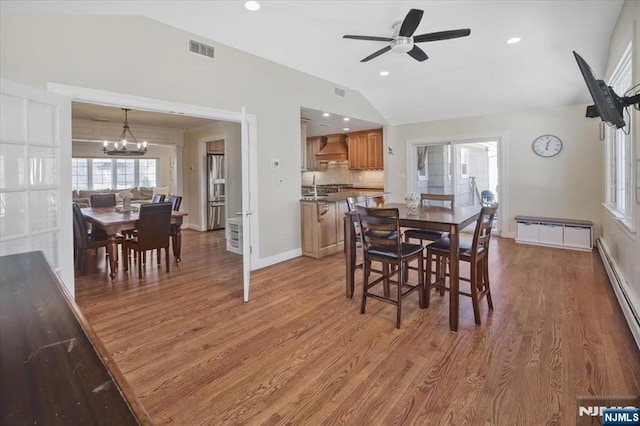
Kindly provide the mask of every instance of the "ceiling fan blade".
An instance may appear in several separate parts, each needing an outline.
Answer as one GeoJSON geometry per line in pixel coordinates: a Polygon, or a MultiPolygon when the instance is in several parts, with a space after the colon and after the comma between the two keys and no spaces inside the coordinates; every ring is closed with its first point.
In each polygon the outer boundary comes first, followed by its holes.
{"type": "Polygon", "coordinates": [[[387,51],[391,50],[391,46],[387,46],[377,51],[363,59],[359,62],[366,62],[382,54],[387,52],[387,51]]]}
{"type": "Polygon", "coordinates": [[[390,42],[394,40],[392,38],[384,37],[370,36],[350,35],[344,35],[343,38],[348,39],[376,41],[390,42]]]}
{"type": "Polygon", "coordinates": [[[399,35],[403,37],[408,37],[412,36],[415,31],[420,23],[423,15],[423,10],[417,9],[411,9],[407,14],[403,22],[399,31],[399,35]]]}
{"type": "Polygon", "coordinates": [[[437,41],[456,38],[468,36],[470,35],[470,29],[459,29],[455,30],[451,30],[438,32],[429,33],[420,35],[414,37],[414,43],[437,41]]]}
{"type": "Polygon", "coordinates": [[[418,46],[414,46],[412,50],[406,53],[418,61],[422,62],[423,61],[427,59],[428,59],[428,55],[420,48],[418,46]]]}

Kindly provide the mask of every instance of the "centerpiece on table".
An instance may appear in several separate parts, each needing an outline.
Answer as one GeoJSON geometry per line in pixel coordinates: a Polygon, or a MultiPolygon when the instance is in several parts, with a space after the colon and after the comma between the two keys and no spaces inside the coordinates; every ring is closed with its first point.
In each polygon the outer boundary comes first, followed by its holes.
{"type": "Polygon", "coordinates": [[[128,212],[135,211],[132,207],[131,201],[132,203],[133,195],[131,191],[125,190],[126,191],[121,191],[119,194],[123,201],[122,209],[118,209],[122,212],[128,212]]]}
{"type": "Polygon", "coordinates": [[[405,202],[407,207],[410,214],[415,214],[417,211],[420,199],[420,195],[414,192],[410,192],[405,195],[405,202]]]}

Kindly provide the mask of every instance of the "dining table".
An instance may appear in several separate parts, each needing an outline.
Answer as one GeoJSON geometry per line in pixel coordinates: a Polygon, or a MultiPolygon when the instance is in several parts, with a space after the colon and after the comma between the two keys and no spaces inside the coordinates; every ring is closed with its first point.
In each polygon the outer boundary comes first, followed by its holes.
{"type": "MultiPolygon", "coordinates": [[[[107,248],[109,257],[110,277],[114,280],[117,274],[118,254],[117,246],[118,244],[118,233],[127,230],[136,229],[139,218],[139,207],[134,205],[134,208],[124,212],[120,207],[86,207],[81,209],[86,222],[90,223],[93,228],[98,228],[104,230],[108,237],[107,248]]],[[[188,214],[178,211],[172,211],[171,218],[171,224],[172,230],[171,235],[174,257],[177,264],[181,261],[181,226],[183,222],[183,217],[188,214]]]]}
{"type": "MultiPolygon", "coordinates": [[[[450,241],[449,266],[449,286],[450,308],[449,316],[450,330],[456,332],[458,329],[459,305],[459,236],[461,230],[473,223],[478,219],[481,209],[480,205],[468,206],[457,206],[452,208],[429,205],[421,205],[415,212],[410,210],[404,203],[386,203],[375,207],[381,208],[397,208],[399,213],[400,226],[404,228],[411,228],[435,230],[448,232],[450,241]]],[[[357,217],[355,212],[347,212],[344,217],[346,270],[346,298],[352,298],[354,293],[356,262],[356,237],[354,223],[357,217]]],[[[426,308],[426,291],[420,291],[420,308],[426,308]]],[[[425,289],[429,288],[425,283],[425,289]]]]}

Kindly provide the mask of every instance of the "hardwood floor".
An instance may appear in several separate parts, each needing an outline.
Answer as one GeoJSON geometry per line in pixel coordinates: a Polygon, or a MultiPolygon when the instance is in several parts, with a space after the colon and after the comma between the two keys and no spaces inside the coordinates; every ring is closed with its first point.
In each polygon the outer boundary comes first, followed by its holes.
{"type": "Polygon", "coordinates": [[[433,293],[430,309],[419,310],[417,292],[403,301],[402,329],[395,329],[395,307],[369,299],[365,315],[359,313],[362,273],[359,269],[354,300],[345,299],[345,261],[342,253],[319,260],[301,257],[252,273],[250,303],[242,303],[241,257],[225,251],[224,232],[202,233],[186,230],[183,234],[182,262],[168,273],[151,261],[141,281],[135,272],[111,282],[104,270],[104,255],[88,256],[96,265],[88,265],[89,275],[76,278],[76,300],[156,424],[248,424],[414,424],[575,425],[578,396],[640,395],[640,354],[623,317],[596,251],[590,253],[515,244],[512,239],[493,239],[489,266],[495,310],[488,313],[485,300],[482,304],[482,326],[475,326],[470,299],[462,296],[459,333],[448,331],[448,298],[433,293]]]}

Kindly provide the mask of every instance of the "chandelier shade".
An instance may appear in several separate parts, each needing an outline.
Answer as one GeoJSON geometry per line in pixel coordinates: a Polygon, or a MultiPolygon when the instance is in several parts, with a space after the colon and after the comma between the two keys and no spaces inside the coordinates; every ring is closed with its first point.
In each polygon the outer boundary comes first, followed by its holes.
{"type": "Polygon", "coordinates": [[[128,112],[131,109],[125,108],[121,108],[125,114],[123,126],[123,129],[117,141],[113,143],[113,147],[109,150],[109,141],[103,141],[103,153],[115,156],[140,156],[146,154],[147,150],[147,141],[139,142],[137,140],[131,131],[128,124],[128,112]],[[132,144],[135,148],[130,148],[132,144]]]}

